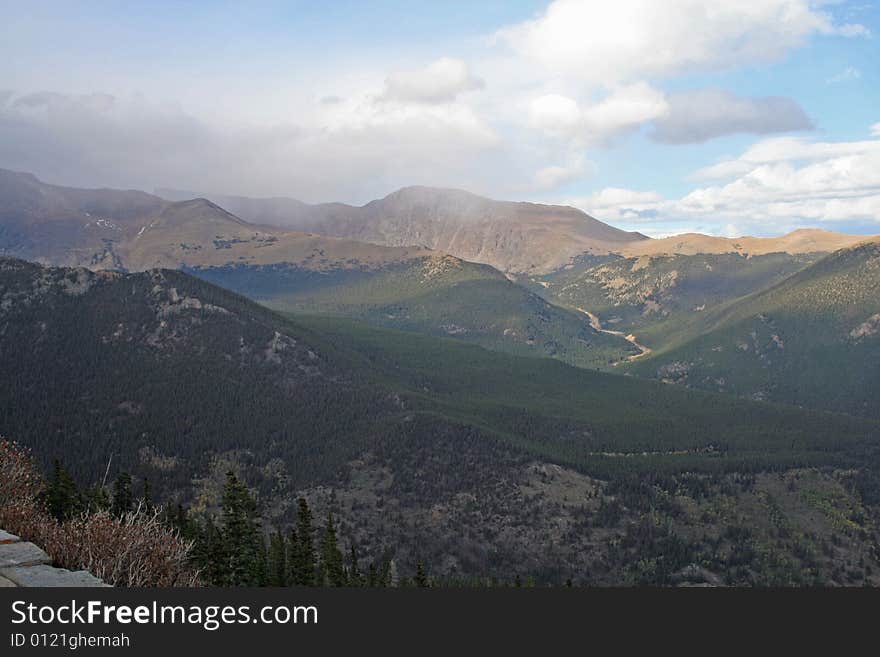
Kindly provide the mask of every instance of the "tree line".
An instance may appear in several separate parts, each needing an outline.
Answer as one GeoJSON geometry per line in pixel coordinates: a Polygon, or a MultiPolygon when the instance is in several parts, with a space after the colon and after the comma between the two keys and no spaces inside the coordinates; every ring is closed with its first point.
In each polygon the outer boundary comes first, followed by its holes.
{"type": "MultiPolygon", "coordinates": [[[[219,506],[219,516],[196,516],[180,505],[172,512],[165,511],[162,515],[164,522],[192,544],[190,558],[204,584],[215,586],[391,587],[396,586],[428,587],[432,585],[422,564],[418,563],[411,577],[401,576],[390,552],[365,564],[353,542],[345,555],[341,549],[337,524],[331,512],[319,527],[305,498],[299,497],[295,524],[288,529],[276,528],[268,532],[264,529],[255,497],[231,470],[227,475],[219,506]]],[[[120,519],[136,509],[150,510],[154,508],[149,480],[144,479],[139,497],[134,494],[131,474],[123,472],[115,480],[110,490],[101,485],[81,491],[65,468],[56,460],[42,497],[49,513],[60,523],[81,514],[105,511],[120,519]]]]}

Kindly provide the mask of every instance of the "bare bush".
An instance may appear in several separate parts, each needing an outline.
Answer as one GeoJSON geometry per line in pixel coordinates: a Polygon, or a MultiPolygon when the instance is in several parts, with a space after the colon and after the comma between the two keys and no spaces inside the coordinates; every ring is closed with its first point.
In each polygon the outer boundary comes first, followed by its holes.
{"type": "Polygon", "coordinates": [[[118,520],[105,511],[80,516],[62,524],[60,538],[50,547],[44,547],[60,562],[78,564],[106,582],[115,586],[142,587],[198,586],[198,573],[188,565],[188,556],[193,543],[182,540],[176,531],[168,528],[162,521],[158,509],[151,512],[139,508],[118,520]]]}
{"type": "Polygon", "coordinates": [[[109,584],[116,586],[147,587],[198,586],[199,582],[198,572],[190,566],[189,559],[192,543],[181,538],[179,533],[163,524],[159,509],[147,511],[142,506],[118,519],[106,512],[87,513],[60,523],[50,516],[39,499],[46,485],[27,450],[10,441],[0,439],[0,526],[42,547],[52,558],[56,565],[73,570],[85,569],[109,584]]]}
{"type": "Polygon", "coordinates": [[[44,486],[44,482],[31,457],[29,451],[13,442],[4,439],[0,435],[0,483],[0,509],[18,505],[28,505],[35,504],[38,497],[44,486]]]}

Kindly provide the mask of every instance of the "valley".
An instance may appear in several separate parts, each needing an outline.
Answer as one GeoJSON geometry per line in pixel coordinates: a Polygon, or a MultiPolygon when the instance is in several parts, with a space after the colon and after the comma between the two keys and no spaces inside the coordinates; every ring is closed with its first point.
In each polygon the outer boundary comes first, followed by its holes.
{"type": "Polygon", "coordinates": [[[0,349],[6,365],[0,378],[3,430],[47,459],[58,457],[84,484],[100,478],[109,458],[138,482],[150,480],[155,495],[190,507],[192,513],[211,513],[224,472],[231,469],[252,486],[268,524],[291,522],[295,497],[305,495],[319,514],[332,509],[344,533],[380,552],[392,547],[402,569],[428,562],[435,578],[534,578],[540,582],[617,583],[871,582],[875,570],[873,513],[857,497],[870,483],[859,479],[861,469],[878,457],[876,421],[754,402],[567,366],[554,360],[500,354],[454,340],[370,327],[352,320],[295,314],[285,317],[182,272],[162,270],[128,274],[72,269],[47,269],[18,260],[0,260],[0,349]],[[65,394],[70,371],[77,372],[77,393],[65,394]],[[757,522],[771,508],[771,525],[757,522]]]}
{"type": "Polygon", "coordinates": [[[45,468],[57,457],[81,486],[94,486],[110,463],[164,502],[205,523],[217,514],[229,471],[248,484],[265,529],[293,525],[300,496],[319,514],[336,517],[345,547],[361,546],[363,558],[413,572],[427,563],[436,581],[473,585],[497,583],[715,585],[878,584],[880,438],[877,240],[806,230],[778,238],[719,239],[692,235],[658,241],[617,230],[568,207],[498,202],[453,190],[407,188],[363,207],[301,204],[288,199],[164,198],[135,191],[85,190],[48,185],[27,174],[0,171],[0,400],[0,432],[32,450],[45,468]]]}

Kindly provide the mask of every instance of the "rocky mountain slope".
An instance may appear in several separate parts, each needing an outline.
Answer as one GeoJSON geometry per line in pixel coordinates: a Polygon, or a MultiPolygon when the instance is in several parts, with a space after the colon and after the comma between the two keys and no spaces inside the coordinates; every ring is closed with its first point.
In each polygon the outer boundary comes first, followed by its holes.
{"type": "Polygon", "coordinates": [[[757,398],[880,417],[880,295],[880,243],[872,242],[835,252],[773,286],[719,306],[682,324],[671,342],[647,359],[633,366],[634,371],[675,382],[757,398]]]}
{"type": "MultiPolygon", "coordinates": [[[[470,261],[488,264],[506,273],[549,272],[585,252],[607,253],[632,242],[646,241],[645,236],[616,229],[572,207],[491,200],[460,190],[423,187],[407,187],[360,207],[338,204],[308,205],[293,199],[258,199],[218,195],[207,195],[214,201],[247,220],[389,246],[422,245],[470,261]]],[[[159,190],[160,195],[180,199],[193,196],[187,192],[159,190]]]]}
{"type": "Polygon", "coordinates": [[[854,470],[876,449],[876,422],[774,406],[574,368],[546,359],[518,358],[451,341],[368,328],[334,318],[288,321],[256,303],[178,271],[156,270],[141,273],[95,272],[82,268],[47,268],[13,259],[0,259],[0,431],[31,447],[44,464],[59,456],[83,485],[98,481],[107,467],[133,472],[136,483],[149,479],[159,500],[189,503],[197,514],[224,471],[234,469],[252,486],[273,523],[290,520],[292,499],[305,492],[316,505],[334,505],[356,535],[387,536],[406,564],[429,556],[435,573],[488,576],[539,575],[546,581],[673,583],[715,577],[743,583],[795,576],[809,557],[816,579],[844,581],[869,562],[873,525],[846,480],[809,470],[787,488],[768,480],[749,484],[748,473],[813,465],[854,470]],[[785,537],[754,523],[747,541],[737,530],[756,502],[779,509],[777,516],[792,523],[785,537]],[[710,536],[690,525],[712,509],[700,500],[723,500],[726,515],[715,515],[710,536]],[[830,536],[840,518],[856,528],[831,546],[830,536]],[[852,564],[852,572],[835,573],[834,563],[852,564]],[[709,572],[688,572],[690,563],[703,563],[709,572]],[[806,551],[791,541],[804,531],[806,551]],[[796,560],[789,570],[773,563],[796,560]],[[653,562],[647,571],[632,564],[653,562]]]}
{"type": "Polygon", "coordinates": [[[598,317],[603,327],[641,336],[652,348],[661,349],[669,342],[678,339],[686,324],[695,316],[709,312],[728,302],[776,284],[820,259],[822,254],[799,254],[775,253],[747,257],[737,253],[674,255],[604,258],[598,264],[586,263],[580,268],[563,269],[544,277],[533,277],[528,281],[531,288],[559,305],[588,312],[598,317]]]}
{"type": "Polygon", "coordinates": [[[715,254],[734,253],[751,256],[779,253],[797,254],[828,253],[867,241],[877,240],[880,236],[851,235],[816,229],[799,229],[784,235],[776,237],[748,237],[730,238],[689,233],[658,239],[623,245],[616,252],[625,256],[639,256],[715,254]]]}
{"type": "Polygon", "coordinates": [[[45,184],[32,176],[0,171],[0,199],[10,199],[0,217],[0,252],[48,264],[82,265],[95,269],[125,269],[137,271],[157,267],[181,268],[282,309],[333,313],[358,317],[383,325],[470,340],[489,347],[524,355],[553,356],[581,366],[603,366],[627,356],[631,348],[626,341],[596,332],[582,317],[558,308],[506,279],[500,271],[416,246],[393,247],[251,224],[204,198],[173,202],[138,192],[74,189],[45,184]]]}
{"type": "Polygon", "coordinates": [[[488,348],[522,355],[552,357],[582,367],[605,368],[632,355],[635,349],[622,338],[597,331],[582,314],[553,305],[534,292],[512,282],[494,268],[464,261],[448,255],[434,255],[372,270],[354,269],[317,272],[281,263],[267,266],[232,266],[189,269],[195,275],[259,301],[279,311],[333,315],[356,318],[378,326],[407,330],[474,343],[488,348]]]}
{"type": "Polygon", "coordinates": [[[806,228],[774,238],[726,238],[690,233],[662,239],[649,239],[640,234],[622,231],[604,223],[575,208],[564,206],[496,201],[458,190],[410,186],[359,207],[340,203],[308,204],[289,198],[253,198],[216,194],[199,194],[178,190],[156,190],[159,195],[176,201],[203,196],[251,222],[284,227],[389,246],[423,245],[470,261],[489,264],[502,271],[519,277],[549,274],[584,257],[617,254],[625,257],[738,253],[744,255],[827,253],[862,242],[868,238],[806,228]]]}
{"type": "Polygon", "coordinates": [[[417,248],[397,249],[250,224],[204,198],[172,202],[142,192],[100,189],[89,190],[45,184],[29,174],[0,170],[0,254],[17,257],[52,265],[85,266],[95,269],[126,269],[136,271],[157,267],[210,266],[288,262],[310,269],[369,268],[426,256],[428,250],[417,248]]]}

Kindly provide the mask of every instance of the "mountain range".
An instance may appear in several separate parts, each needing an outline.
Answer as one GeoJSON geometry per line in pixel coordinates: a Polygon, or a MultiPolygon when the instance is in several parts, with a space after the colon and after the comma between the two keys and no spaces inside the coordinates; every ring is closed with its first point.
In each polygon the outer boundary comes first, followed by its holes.
{"type": "Polygon", "coordinates": [[[74,188],[45,184],[30,174],[0,171],[0,432],[29,446],[44,464],[61,457],[78,482],[91,486],[111,464],[152,485],[158,499],[210,517],[227,473],[231,469],[254,490],[267,523],[284,527],[294,520],[293,500],[304,495],[317,514],[332,513],[350,540],[393,555],[409,570],[426,561],[437,576],[532,577],[550,583],[620,584],[878,584],[880,501],[880,296],[880,240],[804,229],[778,238],[722,238],[692,234],[657,240],[615,229],[572,207],[494,201],[456,190],[410,187],[360,207],[270,199],[74,188]]]}
{"type": "Polygon", "coordinates": [[[0,258],[0,428],[32,449],[44,463],[60,457],[79,481],[96,482],[110,464],[133,474],[136,483],[149,480],[158,499],[187,506],[194,513],[213,513],[226,470],[236,471],[258,494],[266,521],[280,526],[292,522],[296,496],[306,496],[317,513],[333,512],[350,537],[378,552],[394,546],[394,558],[405,567],[427,562],[435,576],[534,577],[549,583],[618,584],[733,583],[875,583],[880,566],[873,548],[874,526],[856,490],[852,472],[877,456],[877,421],[756,402],[571,367],[548,359],[516,357],[449,340],[375,328],[339,318],[282,315],[180,271],[155,269],[139,273],[44,267],[16,259],[0,258]]]}
{"type": "Polygon", "coordinates": [[[805,228],[777,238],[725,238],[692,233],[652,240],[639,233],[626,232],[612,227],[573,207],[492,200],[459,190],[409,186],[362,206],[333,203],[312,205],[290,198],[260,198],[196,193],[180,190],[158,189],[157,195],[173,200],[185,200],[198,197],[208,198],[237,215],[253,223],[278,226],[389,246],[423,245],[470,261],[488,264],[509,274],[522,275],[545,274],[570,264],[572,260],[585,254],[599,255],[613,253],[628,256],[735,252],[756,255],[778,252],[797,253],[828,252],[860,243],[863,237],[805,228]]]}
{"type": "MultiPolygon", "coordinates": [[[[713,359],[699,359],[710,370],[698,377],[693,359],[674,359],[673,351],[706,335],[717,313],[796,275],[807,280],[829,253],[852,248],[873,238],[803,229],[777,238],[722,238],[690,233],[660,240],[620,231],[570,207],[495,201],[457,190],[409,187],[359,207],[338,203],[311,205],[287,198],[262,199],[228,196],[193,198],[186,192],[160,190],[162,197],[134,191],[76,189],[46,184],[29,174],[0,170],[0,253],[48,264],[137,271],[159,266],[183,269],[281,311],[346,316],[380,326],[455,338],[508,353],[552,357],[577,366],[626,372],[760,398],[872,414],[871,403],[845,404],[846,395],[822,395],[823,383],[809,396],[781,392],[788,387],[767,381],[735,386],[713,359]]],[[[802,369],[780,374],[780,362],[770,360],[759,366],[773,381],[781,377],[800,391],[802,369]]],[[[861,302],[859,322],[868,322],[880,309],[869,296],[861,302]]],[[[803,338],[799,331],[787,337],[791,349],[803,338]]],[[[845,364],[852,349],[841,353],[839,364],[845,364]]],[[[870,335],[861,340],[869,349],[874,343],[870,335]]],[[[745,368],[757,373],[758,362],[745,368]]]]}
{"type": "MultiPolygon", "coordinates": [[[[487,264],[508,273],[545,272],[566,264],[570,259],[585,252],[608,253],[629,243],[646,240],[645,236],[616,229],[572,207],[491,200],[460,190],[423,187],[407,187],[359,207],[337,203],[308,205],[294,199],[280,198],[261,199],[208,195],[212,200],[249,221],[389,246],[421,245],[470,261],[487,264]]],[[[158,190],[160,195],[174,199],[193,198],[189,192],[158,190]]]]}

